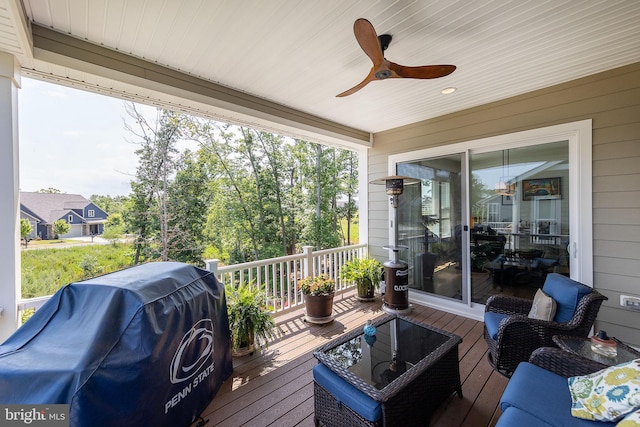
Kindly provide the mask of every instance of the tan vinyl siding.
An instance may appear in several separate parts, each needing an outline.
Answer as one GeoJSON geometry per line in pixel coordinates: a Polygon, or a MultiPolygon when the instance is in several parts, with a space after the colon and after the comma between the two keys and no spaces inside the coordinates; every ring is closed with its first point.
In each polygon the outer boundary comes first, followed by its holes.
{"type": "MultiPolygon", "coordinates": [[[[376,134],[369,158],[369,181],[387,175],[388,155],[526,130],[586,119],[593,119],[593,219],[594,249],[594,287],[608,297],[599,314],[596,327],[633,345],[640,346],[640,311],[623,308],[619,303],[621,294],[640,297],[640,62],[631,65],[456,113],[376,134]]],[[[381,186],[370,185],[370,217],[369,240],[371,253],[383,259],[389,256],[378,244],[388,242],[388,229],[385,225],[388,213],[385,194],[381,186]]]]}

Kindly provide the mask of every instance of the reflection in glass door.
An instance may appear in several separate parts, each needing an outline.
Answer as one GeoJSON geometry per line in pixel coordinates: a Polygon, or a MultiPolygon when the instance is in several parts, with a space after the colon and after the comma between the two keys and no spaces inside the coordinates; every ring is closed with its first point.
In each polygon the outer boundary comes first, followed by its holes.
{"type": "Polygon", "coordinates": [[[463,179],[461,154],[397,164],[397,174],[419,179],[420,183],[405,186],[403,195],[399,197],[397,233],[397,244],[409,247],[399,255],[409,264],[409,288],[460,301],[467,302],[467,291],[463,286],[462,245],[463,179]]]}
{"type": "Polygon", "coordinates": [[[557,142],[489,151],[472,149],[465,153],[396,163],[397,174],[419,179],[419,184],[407,185],[399,199],[396,244],[409,247],[399,255],[409,266],[409,287],[414,290],[457,301],[484,304],[491,295],[500,293],[531,298],[551,271],[570,275],[569,257],[566,248],[570,241],[569,172],[569,142],[557,142]],[[468,174],[464,167],[468,152],[468,174]]]}
{"type": "Polygon", "coordinates": [[[472,302],[484,304],[489,296],[499,293],[531,298],[542,285],[549,271],[569,275],[569,257],[566,249],[569,242],[569,160],[568,141],[547,144],[470,154],[470,205],[471,209],[469,251],[472,302]]]}

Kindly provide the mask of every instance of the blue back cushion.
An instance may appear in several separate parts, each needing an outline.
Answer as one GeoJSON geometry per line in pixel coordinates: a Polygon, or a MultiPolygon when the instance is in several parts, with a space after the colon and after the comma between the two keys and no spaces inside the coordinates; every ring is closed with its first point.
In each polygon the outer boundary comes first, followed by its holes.
{"type": "Polygon", "coordinates": [[[557,310],[554,319],[555,322],[564,323],[569,321],[573,316],[579,301],[583,296],[592,292],[591,288],[558,273],[552,273],[547,275],[542,291],[555,300],[557,304],[557,310]]]}

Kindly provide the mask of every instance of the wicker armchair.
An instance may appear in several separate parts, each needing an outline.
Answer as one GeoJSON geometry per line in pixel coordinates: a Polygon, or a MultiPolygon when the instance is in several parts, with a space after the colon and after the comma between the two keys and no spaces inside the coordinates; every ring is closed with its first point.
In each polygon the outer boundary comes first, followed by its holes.
{"type": "MultiPolygon", "coordinates": [[[[529,312],[532,306],[532,300],[502,295],[495,295],[489,298],[485,307],[485,320],[484,337],[489,347],[488,358],[489,362],[494,369],[506,377],[510,377],[519,363],[524,361],[528,361],[534,350],[543,347],[558,347],[551,338],[555,335],[563,335],[587,337],[599,311],[601,304],[607,298],[594,290],[580,297],[570,320],[562,322],[533,319],[528,317],[529,312]],[[489,313],[499,313],[505,316],[500,317],[496,332],[490,332],[487,327],[489,313]]],[[[553,273],[548,275],[545,289],[549,280],[564,282],[570,281],[577,284],[566,277],[553,273]]]]}

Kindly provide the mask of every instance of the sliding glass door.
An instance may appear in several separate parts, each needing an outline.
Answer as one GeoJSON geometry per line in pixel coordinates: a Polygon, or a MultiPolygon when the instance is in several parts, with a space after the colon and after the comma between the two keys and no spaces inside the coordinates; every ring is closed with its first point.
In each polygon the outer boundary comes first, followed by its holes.
{"type": "Polygon", "coordinates": [[[464,183],[463,179],[462,154],[452,155],[397,164],[398,174],[418,179],[420,183],[406,186],[404,194],[399,197],[397,244],[408,247],[405,256],[410,261],[409,278],[409,288],[460,301],[466,300],[466,291],[463,286],[462,269],[462,258],[463,244],[462,240],[463,196],[464,183]]]}
{"type": "Polygon", "coordinates": [[[499,293],[532,298],[549,273],[557,272],[588,284],[592,283],[591,156],[590,120],[516,134],[464,143],[390,156],[390,173],[415,178],[419,183],[406,185],[397,207],[397,225],[391,233],[397,244],[407,248],[400,253],[400,258],[409,264],[410,299],[455,310],[456,304],[466,305],[473,316],[481,316],[482,307],[491,295],[499,293]]]}
{"type": "Polygon", "coordinates": [[[489,296],[499,293],[531,298],[542,285],[548,272],[558,272],[568,276],[570,272],[569,258],[566,249],[570,240],[569,213],[569,164],[568,141],[476,153],[470,152],[470,237],[469,241],[471,292],[473,302],[484,304],[489,296]]]}

